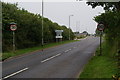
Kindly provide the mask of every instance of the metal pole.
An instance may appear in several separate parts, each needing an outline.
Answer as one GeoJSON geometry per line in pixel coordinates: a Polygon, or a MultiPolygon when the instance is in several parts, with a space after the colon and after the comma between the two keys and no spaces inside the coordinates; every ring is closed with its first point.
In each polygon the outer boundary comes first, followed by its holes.
{"type": "Polygon", "coordinates": [[[15,32],[13,30],[13,53],[15,53],[15,32]]]}
{"type": "Polygon", "coordinates": [[[70,17],[74,15],[69,15],[69,41],[70,39],[70,17]]]}
{"type": "Polygon", "coordinates": [[[78,22],[76,20],[76,33],[77,31],[78,22]]]}
{"type": "Polygon", "coordinates": [[[69,41],[70,39],[70,18],[71,14],[69,17],[69,41]]]}
{"type": "MultiPolygon", "coordinates": [[[[77,31],[78,22],[76,20],[76,33],[75,34],[77,35],[78,34],[77,31]]],[[[77,36],[76,37],[77,40],[77,36]]]]}
{"type": "Polygon", "coordinates": [[[102,42],[101,44],[102,40],[102,30],[100,33],[100,55],[102,55],[102,42]]]}
{"type": "Polygon", "coordinates": [[[44,21],[43,22],[43,17],[44,9],[43,11],[44,6],[43,2],[44,4],[43,0],[42,1],[42,48],[44,44],[44,35],[43,31],[44,33],[43,29],[43,25],[44,21]]]}

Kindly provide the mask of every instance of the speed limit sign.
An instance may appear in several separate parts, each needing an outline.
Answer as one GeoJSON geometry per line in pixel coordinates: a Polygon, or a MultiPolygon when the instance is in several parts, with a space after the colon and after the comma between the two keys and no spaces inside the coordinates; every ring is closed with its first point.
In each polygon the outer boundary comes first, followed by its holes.
{"type": "Polygon", "coordinates": [[[14,31],[18,28],[17,27],[15,24],[12,24],[10,27],[11,30],[14,31]]]}
{"type": "Polygon", "coordinates": [[[99,24],[98,23],[97,28],[99,31],[103,31],[104,29],[104,24],[99,24]]]}
{"type": "Polygon", "coordinates": [[[17,28],[16,23],[12,22],[10,24],[10,30],[15,31],[17,28]]]}

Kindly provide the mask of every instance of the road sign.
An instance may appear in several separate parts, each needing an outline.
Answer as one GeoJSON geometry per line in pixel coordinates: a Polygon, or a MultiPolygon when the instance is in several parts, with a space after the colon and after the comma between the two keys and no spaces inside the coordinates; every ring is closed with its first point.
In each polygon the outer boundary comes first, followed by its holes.
{"type": "Polygon", "coordinates": [[[56,34],[55,39],[56,37],[56,42],[61,41],[62,41],[63,36],[62,35],[63,30],[55,30],[56,34]]]}
{"type": "Polygon", "coordinates": [[[10,24],[10,28],[13,32],[13,53],[15,53],[15,32],[14,32],[17,28],[16,23],[12,22],[10,24]]]}
{"type": "Polygon", "coordinates": [[[12,24],[10,27],[11,30],[14,31],[18,28],[17,27],[15,24],[12,24]]]}
{"type": "Polygon", "coordinates": [[[97,25],[97,30],[101,31],[100,32],[100,55],[102,55],[102,43],[101,45],[102,41],[102,33],[104,29],[104,24],[100,23],[97,25]]]}
{"type": "Polygon", "coordinates": [[[62,34],[63,30],[55,30],[56,34],[56,37],[54,38],[62,38],[62,34]]]}
{"type": "Polygon", "coordinates": [[[63,36],[57,36],[54,38],[63,38],[63,36]]]}
{"type": "Polygon", "coordinates": [[[98,23],[97,28],[99,31],[103,31],[104,29],[104,24],[99,24],[98,23]]]}

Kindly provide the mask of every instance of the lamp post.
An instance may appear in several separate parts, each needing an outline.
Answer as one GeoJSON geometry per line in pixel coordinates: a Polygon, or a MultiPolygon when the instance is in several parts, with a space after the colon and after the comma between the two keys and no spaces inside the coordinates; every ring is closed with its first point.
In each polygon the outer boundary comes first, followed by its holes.
{"type": "Polygon", "coordinates": [[[69,15],[69,41],[70,39],[70,17],[75,15],[69,15]]]}
{"type": "Polygon", "coordinates": [[[43,31],[44,24],[43,16],[44,12],[44,4],[43,0],[42,1],[42,48],[44,44],[44,32],[43,34],[44,30],[43,31]]]}

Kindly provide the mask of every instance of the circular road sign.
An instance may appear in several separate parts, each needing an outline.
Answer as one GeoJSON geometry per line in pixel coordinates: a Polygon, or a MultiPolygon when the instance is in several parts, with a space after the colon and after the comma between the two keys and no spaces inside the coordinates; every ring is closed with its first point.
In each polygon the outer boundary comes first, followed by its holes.
{"type": "Polygon", "coordinates": [[[15,24],[12,24],[10,27],[11,30],[14,31],[18,28],[17,27],[15,24]]]}
{"type": "Polygon", "coordinates": [[[104,29],[104,24],[99,24],[98,23],[97,28],[99,31],[103,31],[104,29]]]}

